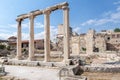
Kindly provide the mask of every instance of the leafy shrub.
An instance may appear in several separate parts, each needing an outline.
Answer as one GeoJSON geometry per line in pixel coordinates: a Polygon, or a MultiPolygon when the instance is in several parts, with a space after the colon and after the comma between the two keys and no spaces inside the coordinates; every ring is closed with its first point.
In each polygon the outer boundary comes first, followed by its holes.
{"type": "Polygon", "coordinates": [[[5,49],[6,47],[6,45],[0,44],[0,49],[5,49]]]}
{"type": "Polygon", "coordinates": [[[86,48],[82,47],[82,50],[85,51],[86,51],[86,48]]]}

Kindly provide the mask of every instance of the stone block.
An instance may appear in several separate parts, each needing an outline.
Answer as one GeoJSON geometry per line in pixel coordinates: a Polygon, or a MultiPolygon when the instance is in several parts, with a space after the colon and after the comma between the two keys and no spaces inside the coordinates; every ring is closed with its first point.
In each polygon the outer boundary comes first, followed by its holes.
{"type": "Polygon", "coordinates": [[[4,76],[8,73],[5,72],[5,67],[0,67],[0,76],[4,76]]]}
{"type": "Polygon", "coordinates": [[[74,74],[75,75],[79,75],[83,74],[84,70],[79,66],[77,66],[72,69],[74,74]]]}
{"type": "Polygon", "coordinates": [[[75,77],[77,76],[71,77],[67,76],[67,77],[62,78],[62,80],[86,80],[88,79],[84,76],[79,76],[75,77]]]}

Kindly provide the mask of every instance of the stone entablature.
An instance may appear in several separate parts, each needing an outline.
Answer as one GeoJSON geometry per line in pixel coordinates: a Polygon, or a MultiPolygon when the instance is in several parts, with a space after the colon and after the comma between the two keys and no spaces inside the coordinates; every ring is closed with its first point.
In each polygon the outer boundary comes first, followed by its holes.
{"type": "Polygon", "coordinates": [[[36,16],[41,15],[49,11],[50,12],[60,9],[64,9],[64,10],[69,7],[67,7],[68,5],[68,3],[67,2],[63,2],[65,3],[58,4],[51,7],[49,7],[43,10],[39,10],[31,11],[30,13],[26,14],[22,14],[17,17],[17,21],[20,20],[21,20],[31,17],[31,12],[33,16],[36,16]]]}

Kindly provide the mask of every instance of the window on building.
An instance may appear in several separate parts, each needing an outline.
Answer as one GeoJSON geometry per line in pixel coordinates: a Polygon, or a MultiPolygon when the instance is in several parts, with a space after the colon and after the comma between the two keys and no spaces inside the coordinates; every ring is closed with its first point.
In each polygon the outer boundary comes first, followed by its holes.
{"type": "Polygon", "coordinates": [[[117,34],[117,38],[120,38],[120,34],[117,34]]]}
{"type": "Polygon", "coordinates": [[[113,33],[112,38],[115,38],[115,35],[113,33]]]}

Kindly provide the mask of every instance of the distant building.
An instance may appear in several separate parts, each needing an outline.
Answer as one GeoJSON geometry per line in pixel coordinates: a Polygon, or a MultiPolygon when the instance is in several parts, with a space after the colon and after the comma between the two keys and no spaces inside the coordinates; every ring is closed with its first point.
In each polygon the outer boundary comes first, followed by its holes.
{"type": "MultiPolygon", "coordinates": [[[[8,38],[8,43],[11,49],[16,49],[17,41],[16,43],[17,38],[13,36],[8,38]]],[[[38,39],[40,40],[34,40],[34,43],[35,49],[44,49],[44,40],[42,39],[38,39]]],[[[29,46],[29,40],[23,40],[21,46],[23,48],[28,48],[29,46]]]]}
{"type": "MultiPolygon", "coordinates": [[[[34,48],[37,49],[44,49],[44,40],[43,39],[39,40],[41,39],[37,40],[34,40],[34,48]]],[[[28,48],[29,46],[29,40],[23,40],[22,43],[22,48],[28,48]]]]}
{"type": "Polygon", "coordinates": [[[16,42],[17,38],[14,36],[12,36],[8,38],[8,41],[11,42],[16,42]]]}

